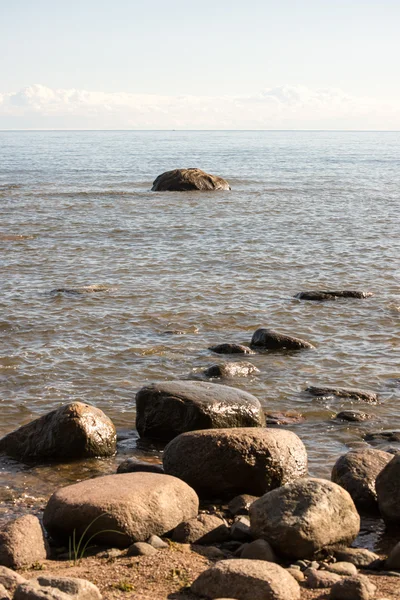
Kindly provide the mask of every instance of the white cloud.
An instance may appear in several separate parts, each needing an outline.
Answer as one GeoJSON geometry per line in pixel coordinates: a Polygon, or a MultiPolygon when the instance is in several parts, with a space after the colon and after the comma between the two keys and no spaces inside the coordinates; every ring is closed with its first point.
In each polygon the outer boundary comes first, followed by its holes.
{"type": "Polygon", "coordinates": [[[254,96],[170,96],[124,93],[126,92],[111,93],[72,89],[53,89],[36,83],[16,92],[0,93],[0,129],[32,128],[123,129],[368,129],[400,129],[400,110],[397,103],[385,105],[372,98],[354,97],[339,89],[312,89],[302,86],[283,86],[267,89],[254,96]]]}

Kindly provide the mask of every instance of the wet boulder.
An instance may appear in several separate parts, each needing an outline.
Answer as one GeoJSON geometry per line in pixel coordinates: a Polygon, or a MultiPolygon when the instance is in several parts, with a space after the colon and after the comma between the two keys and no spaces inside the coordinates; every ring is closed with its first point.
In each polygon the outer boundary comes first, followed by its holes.
{"type": "Polygon", "coordinates": [[[250,347],[263,350],[280,351],[291,351],[305,349],[314,349],[314,346],[309,342],[296,337],[291,336],[268,329],[264,328],[257,329],[251,339],[250,347]]]}
{"type": "Polygon", "coordinates": [[[204,371],[204,375],[209,378],[227,378],[244,377],[248,376],[252,374],[259,373],[259,369],[258,369],[250,362],[243,361],[241,362],[232,362],[220,364],[216,364],[211,366],[204,371]]]}
{"type": "Polygon", "coordinates": [[[30,566],[34,563],[44,560],[48,557],[49,549],[44,533],[38,518],[33,515],[24,515],[7,524],[5,528],[0,533],[0,565],[12,568],[20,568],[30,566]]]}
{"type": "Polygon", "coordinates": [[[364,390],[356,388],[338,387],[331,387],[309,386],[305,390],[312,395],[317,397],[336,396],[342,398],[347,398],[354,401],[363,401],[372,404],[376,404],[378,400],[377,394],[368,390],[364,390]]]}
{"type": "Polygon", "coordinates": [[[375,482],[377,477],[382,470],[392,459],[393,455],[376,449],[368,448],[362,449],[352,450],[339,458],[336,462],[333,468],[331,477],[332,481],[336,483],[348,491],[358,509],[365,512],[378,512],[378,508],[377,495],[375,487],[375,482]]]}
{"type": "Polygon", "coordinates": [[[385,522],[389,524],[400,525],[400,454],[394,456],[390,462],[385,466],[376,478],[376,490],[378,499],[378,503],[381,514],[385,522]]]}
{"type": "Polygon", "coordinates": [[[164,472],[183,479],[202,496],[209,498],[232,497],[243,493],[259,496],[270,490],[307,475],[307,452],[300,438],[292,432],[285,430],[258,428],[233,428],[197,431],[182,434],[170,442],[165,449],[163,458],[164,472]]]}
{"type": "Polygon", "coordinates": [[[380,445],[390,443],[396,444],[400,443],[400,430],[381,430],[383,431],[369,432],[363,437],[365,441],[372,445],[380,445]]]}
{"type": "Polygon", "coordinates": [[[117,469],[117,473],[148,472],[162,474],[164,474],[164,470],[162,464],[149,462],[137,459],[133,457],[129,457],[120,463],[117,469]]]}
{"type": "Polygon", "coordinates": [[[66,542],[76,529],[76,540],[80,538],[89,525],[88,535],[96,534],[95,543],[113,547],[128,547],[134,542],[148,540],[151,535],[163,535],[175,528],[180,523],[198,515],[198,498],[194,490],[181,480],[172,476],[142,472],[111,475],[83,481],[60,489],[52,495],[45,508],[43,520],[45,528],[54,539],[61,542],[66,542]]]}
{"type": "Polygon", "coordinates": [[[143,388],[136,394],[136,426],[140,436],[160,439],[168,441],[184,432],[204,429],[234,427],[257,427],[265,425],[265,419],[259,400],[252,395],[239,389],[213,383],[192,381],[170,381],[150,385],[143,388]]]}
{"type": "Polygon", "coordinates": [[[165,191],[196,191],[231,190],[229,183],[221,177],[209,174],[197,168],[190,168],[188,169],[177,169],[165,172],[158,176],[154,181],[151,190],[156,192],[165,191]]]}
{"type": "Polygon", "coordinates": [[[369,292],[350,290],[340,290],[338,291],[307,291],[298,293],[295,298],[303,300],[316,301],[330,301],[335,300],[339,298],[345,298],[362,299],[373,296],[373,293],[369,292]]]}
{"type": "Polygon", "coordinates": [[[291,558],[302,559],[311,558],[323,549],[330,549],[343,545],[349,545],[357,536],[360,526],[360,518],[352,499],[346,490],[334,483],[324,479],[304,478],[269,492],[253,503],[250,508],[251,529],[253,536],[267,540],[277,553],[291,558]]]}
{"type": "Polygon", "coordinates": [[[209,350],[217,354],[256,354],[250,347],[244,345],[232,343],[224,343],[209,347],[209,350]]]}
{"type": "Polygon", "coordinates": [[[345,410],[336,414],[334,418],[337,420],[352,422],[362,422],[373,419],[373,415],[370,414],[363,411],[357,410],[345,410]]]}
{"type": "Polygon", "coordinates": [[[85,403],[74,402],[62,406],[4,436],[0,441],[0,452],[19,460],[55,459],[64,460],[91,457],[110,456],[115,454],[117,437],[115,428],[112,422],[100,409],[85,403]]]}

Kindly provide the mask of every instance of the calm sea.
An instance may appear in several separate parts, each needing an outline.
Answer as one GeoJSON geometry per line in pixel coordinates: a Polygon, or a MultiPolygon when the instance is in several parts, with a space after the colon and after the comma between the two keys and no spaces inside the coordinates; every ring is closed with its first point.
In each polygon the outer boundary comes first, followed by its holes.
{"type": "Polygon", "coordinates": [[[69,400],[89,401],[104,410],[124,434],[119,458],[64,465],[28,467],[3,458],[0,463],[0,519],[41,503],[57,486],[102,472],[113,472],[123,453],[157,457],[158,448],[136,446],[134,399],[137,389],[152,381],[192,377],[208,366],[223,359],[208,352],[208,346],[221,342],[248,343],[255,328],[266,326],[307,339],[317,347],[316,351],[285,355],[271,353],[249,357],[261,372],[257,376],[233,380],[230,384],[252,392],[271,411],[300,411],[307,420],[292,427],[308,447],[311,474],[327,477],[337,456],[362,442],[365,431],[400,428],[399,326],[400,322],[400,133],[350,132],[0,132],[0,250],[1,254],[0,337],[0,436],[69,400]],[[150,193],[154,177],[171,168],[195,166],[222,176],[231,182],[232,192],[204,193],[150,193]],[[308,385],[358,386],[380,393],[379,406],[356,405],[336,399],[318,400],[303,394],[308,385]],[[347,300],[325,303],[300,302],[292,297],[299,291],[323,288],[372,290],[374,297],[363,301],[347,300]],[[354,407],[368,410],[376,419],[362,424],[336,422],[331,418],[338,410],[354,407]],[[49,293],[56,288],[80,289],[81,293],[49,293]],[[182,336],[164,333],[174,328],[183,331],[182,336]]]}

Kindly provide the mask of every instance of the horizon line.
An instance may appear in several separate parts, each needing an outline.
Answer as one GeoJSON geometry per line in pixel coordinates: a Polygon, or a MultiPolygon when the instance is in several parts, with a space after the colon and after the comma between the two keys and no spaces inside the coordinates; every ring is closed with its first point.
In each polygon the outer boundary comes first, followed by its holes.
{"type": "Polygon", "coordinates": [[[88,129],[80,128],[82,129],[48,128],[41,128],[1,129],[0,127],[0,132],[74,132],[93,132],[97,131],[102,132],[339,132],[343,133],[348,132],[355,132],[366,133],[371,132],[392,133],[396,133],[400,132],[400,129],[315,129],[168,129],[88,129]]]}

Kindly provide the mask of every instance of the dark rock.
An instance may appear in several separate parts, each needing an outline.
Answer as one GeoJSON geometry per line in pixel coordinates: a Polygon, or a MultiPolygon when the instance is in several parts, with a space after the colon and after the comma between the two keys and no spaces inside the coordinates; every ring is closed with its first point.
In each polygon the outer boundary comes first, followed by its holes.
{"type": "MultiPolygon", "coordinates": [[[[35,562],[45,560],[49,554],[49,548],[44,536],[43,530],[37,517],[33,515],[24,515],[7,524],[5,528],[0,533],[0,565],[4,565],[5,567],[18,568],[30,566],[35,562]]],[[[1,579],[1,571],[0,574],[0,583],[3,583],[1,579]]]]}
{"type": "Polygon", "coordinates": [[[345,410],[336,414],[334,418],[338,420],[353,422],[363,422],[372,419],[374,415],[357,410],[345,410]]]}
{"type": "Polygon", "coordinates": [[[221,543],[227,541],[230,537],[229,529],[223,520],[213,515],[204,514],[200,514],[188,521],[180,523],[172,532],[172,540],[179,543],[210,544],[221,543]]]}
{"type": "Polygon", "coordinates": [[[343,398],[348,398],[355,401],[363,401],[372,404],[376,404],[378,400],[377,394],[370,391],[353,388],[318,387],[314,386],[309,386],[311,387],[306,388],[306,392],[318,397],[331,396],[335,396],[343,398]]]}
{"type": "Polygon", "coordinates": [[[233,595],[239,600],[300,600],[300,587],[296,580],[284,569],[277,564],[264,561],[239,559],[220,561],[210,568],[202,572],[191,586],[191,591],[200,596],[210,598],[227,598],[233,595]]]}
{"type": "Polygon", "coordinates": [[[269,329],[261,328],[256,330],[252,337],[250,345],[253,348],[276,351],[281,350],[289,350],[314,349],[313,345],[307,341],[271,330],[269,329]]]}
{"type": "Polygon", "coordinates": [[[364,436],[364,440],[371,444],[378,444],[383,442],[396,443],[400,443],[400,430],[390,430],[392,431],[387,431],[369,432],[364,436]]]}
{"type": "Polygon", "coordinates": [[[376,489],[379,507],[382,517],[386,523],[400,525],[400,455],[395,455],[392,459],[382,470],[376,478],[376,489]]]}
{"type": "Polygon", "coordinates": [[[164,474],[164,470],[162,464],[157,464],[144,461],[132,457],[126,459],[118,465],[117,473],[147,472],[162,474],[164,474]]]}
{"type": "Polygon", "coordinates": [[[165,172],[157,177],[153,183],[151,191],[190,191],[197,190],[201,191],[224,190],[231,190],[229,183],[220,177],[209,174],[197,168],[191,168],[187,169],[176,169],[171,171],[165,172]]]}
{"type": "Polygon", "coordinates": [[[259,373],[259,369],[256,368],[252,363],[246,362],[232,362],[228,363],[218,364],[213,365],[208,368],[203,372],[206,377],[213,378],[224,378],[245,377],[250,375],[254,373],[259,373]]]}
{"type": "Polygon", "coordinates": [[[393,457],[391,454],[376,449],[366,448],[367,449],[352,450],[339,458],[333,467],[331,479],[336,483],[348,491],[358,509],[367,512],[378,512],[378,505],[375,484],[376,478],[383,469],[393,457]]]}
{"type": "Polygon", "coordinates": [[[243,542],[252,541],[253,537],[250,530],[250,523],[249,519],[245,516],[241,516],[236,519],[232,525],[230,533],[232,539],[243,542]]]}
{"type": "Polygon", "coordinates": [[[240,515],[248,515],[249,511],[249,508],[254,501],[258,499],[258,496],[255,496],[247,494],[241,494],[236,496],[230,501],[228,505],[228,509],[233,516],[240,515]]]}
{"type": "Polygon", "coordinates": [[[243,559],[260,560],[264,560],[270,562],[276,562],[276,556],[270,544],[266,541],[262,539],[259,539],[247,544],[246,543],[239,557],[243,559]]]}
{"type": "Polygon", "coordinates": [[[3,437],[0,441],[0,453],[4,453],[13,458],[20,460],[47,459],[57,459],[64,460],[89,457],[110,456],[115,454],[117,437],[115,428],[111,420],[99,409],[84,403],[74,402],[63,406],[25,425],[3,437]]]}
{"type": "Polygon", "coordinates": [[[349,298],[362,299],[373,296],[373,293],[360,291],[342,290],[344,291],[315,291],[301,292],[293,296],[298,299],[313,301],[328,301],[335,300],[338,298],[349,298]]]}
{"type": "Polygon", "coordinates": [[[375,597],[376,586],[370,582],[370,581],[365,575],[360,575],[353,577],[347,577],[336,583],[332,587],[330,595],[330,600],[371,600],[375,597]]]}
{"type": "Polygon", "coordinates": [[[75,529],[77,540],[81,537],[85,529],[90,525],[87,535],[97,534],[95,539],[96,543],[121,547],[127,547],[137,541],[145,541],[152,535],[163,535],[170,531],[180,523],[197,515],[198,511],[198,498],[195,492],[181,480],[170,476],[151,473],[128,473],[124,474],[111,475],[83,481],[60,489],[53,494],[44,511],[44,526],[55,540],[67,541],[75,529]]]}
{"type": "Polygon", "coordinates": [[[266,421],[266,425],[289,425],[295,423],[299,423],[304,421],[305,417],[296,411],[287,411],[285,412],[275,412],[265,413],[266,421]]]}
{"type": "Polygon", "coordinates": [[[254,354],[256,353],[247,346],[233,343],[223,343],[218,345],[210,347],[208,348],[213,352],[219,354],[254,354]]]}
{"type": "Polygon", "coordinates": [[[127,556],[149,556],[157,554],[157,549],[148,543],[144,542],[136,542],[130,546],[127,553],[127,556]]]}
{"type": "Polygon", "coordinates": [[[301,559],[310,558],[323,549],[328,550],[336,546],[347,544],[353,541],[359,532],[360,524],[360,518],[353,502],[348,492],[336,484],[325,479],[304,478],[269,492],[251,505],[250,510],[251,529],[254,537],[265,539],[269,542],[276,552],[284,556],[301,559]]]}
{"type": "Polygon", "coordinates": [[[92,583],[83,579],[64,577],[41,576],[36,579],[32,579],[18,586],[14,595],[14,600],[101,600],[102,597],[98,588],[92,583]]]}
{"type": "Polygon", "coordinates": [[[376,554],[367,549],[361,548],[344,548],[337,550],[334,554],[335,558],[339,561],[344,561],[349,562],[353,564],[358,568],[363,568],[368,569],[375,568],[376,562],[380,560],[380,556],[376,554]]]}
{"type": "Polygon", "coordinates": [[[136,404],[137,410],[136,425],[140,436],[169,440],[184,432],[195,430],[228,427],[257,427],[265,425],[265,419],[260,403],[257,398],[248,393],[238,389],[213,383],[186,381],[169,381],[144,387],[136,394],[136,404]]]}
{"type": "Polygon", "coordinates": [[[385,568],[389,570],[400,570],[400,542],[394,546],[394,547],[389,554],[389,555],[385,563],[385,568]]]}
{"type": "Polygon", "coordinates": [[[231,497],[235,494],[242,493],[261,495],[267,491],[304,476],[307,472],[307,454],[303,444],[295,433],[285,430],[258,428],[236,428],[198,431],[182,434],[170,442],[165,449],[163,459],[165,472],[183,479],[205,498],[231,497]]]}

